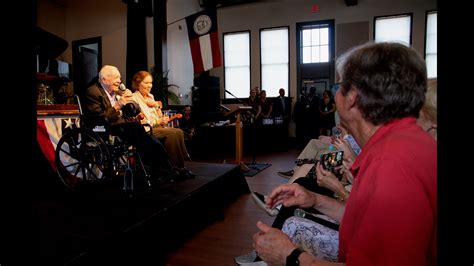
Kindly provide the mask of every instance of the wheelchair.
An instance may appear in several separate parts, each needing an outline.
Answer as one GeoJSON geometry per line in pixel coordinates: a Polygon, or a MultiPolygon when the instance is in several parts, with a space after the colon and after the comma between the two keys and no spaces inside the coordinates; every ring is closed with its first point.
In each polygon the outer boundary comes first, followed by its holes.
{"type": "MultiPolygon", "coordinates": [[[[98,123],[91,128],[90,118],[83,114],[80,102],[79,97],[75,96],[77,100],[79,108],[79,126],[73,125],[71,129],[64,134],[59,140],[55,152],[55,164],[59,178],[67,188],[77,191],[97,183],[122,177],[123,179],[123,190],[128,193],[134,192],[134,180],[137,175],[143,176],[148,187],[151,187],[151,177],[139,154],[135,146],[129,145],[118,136],[110,133],[110,129],[106,122],[98,123]]],[[[138,122],[136,117],[140,112],[138,105],[130,103],[123,107],[123,116],[128,118],[131,123],[138,122]]]]}

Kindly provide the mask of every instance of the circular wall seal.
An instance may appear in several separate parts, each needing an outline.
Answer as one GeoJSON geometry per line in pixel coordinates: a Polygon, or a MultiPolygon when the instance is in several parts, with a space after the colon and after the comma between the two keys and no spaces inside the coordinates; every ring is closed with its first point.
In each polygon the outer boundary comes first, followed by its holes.
{"type": "Polygon", "coordinates": [[[207,15],[199,15],[201,16],[197,17],[195,21],[193,26],[194,30],[197,34],[202,35],[208,33],[211,28],[212,22],[209,16],[207,15]]]}

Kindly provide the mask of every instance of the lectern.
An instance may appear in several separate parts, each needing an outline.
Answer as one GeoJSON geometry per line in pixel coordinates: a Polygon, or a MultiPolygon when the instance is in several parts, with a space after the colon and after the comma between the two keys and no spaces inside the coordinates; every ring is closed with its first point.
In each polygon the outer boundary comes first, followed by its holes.
{"type": "Polygon", "coordinates": [[[243,111],[247,111],[252,110],[252,106],[238,106],[238,107],[225,114],[225,116],[236,115],[235,130],[236,135],[235,133],[236,139],[235,137],[236,151],[236,163],[240,165],[241,166],[241,170],[245,171],[249,171],[249,168],[242,162],[243,150],[243,139],[242,137],[243,133],[243,129],[242,131],[243,125],[241,119],[241,114],[243,111]]]}

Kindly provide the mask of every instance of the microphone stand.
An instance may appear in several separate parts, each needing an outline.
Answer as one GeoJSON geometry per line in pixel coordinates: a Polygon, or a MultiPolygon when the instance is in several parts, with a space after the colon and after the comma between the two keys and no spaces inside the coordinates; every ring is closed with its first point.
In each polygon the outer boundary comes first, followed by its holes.
{"type": "Polygon", "coordinates": [[[233,97],[240,103],[245,106],[249,106],[249,104],[247,102],[243,101],[239,98],[229,91],[225,89],[224,90],[225,92],[229,94],[233,97]]]}
{"type": "Polygon", "coordinates": [[[245,106],[249,106],[248,105],[247,103],[243,101],[239,98],[229,91],[225,89],[224,90],[225,92],[229,94],[237,100],[237,101],[245,106]]]}

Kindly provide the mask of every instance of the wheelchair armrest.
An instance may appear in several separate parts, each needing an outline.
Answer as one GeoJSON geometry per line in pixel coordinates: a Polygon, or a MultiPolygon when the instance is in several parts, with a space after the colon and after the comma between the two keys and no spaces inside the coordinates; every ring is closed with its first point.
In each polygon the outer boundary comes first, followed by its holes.
{"type": "Polygon", "coordinates": [[[86,128],[93,129],[97,127],[100,127],[106,130],[108,129],[110,124],[109,123],[105,118],[100,116],[96,114],[82,114],[80,117],[80,127],[84,127],[86,128]]]}
{"type": "MultiPolygon", "coordinates": [[[[142,125],[147,133],[151,135],[153,135],[153,130],[151,125],[147,123],[143,124],[142,125]]],[[[166,136],[161,137],[157,138],[162,144],[164,144],[166,139],[166,136]]]]}
{"type": "Polygon", "coordinates": [[[153,130],[151,125],[147,123],[141,125],[145,128],[145,130],[148,134],[153,135],[153,130]]]}

